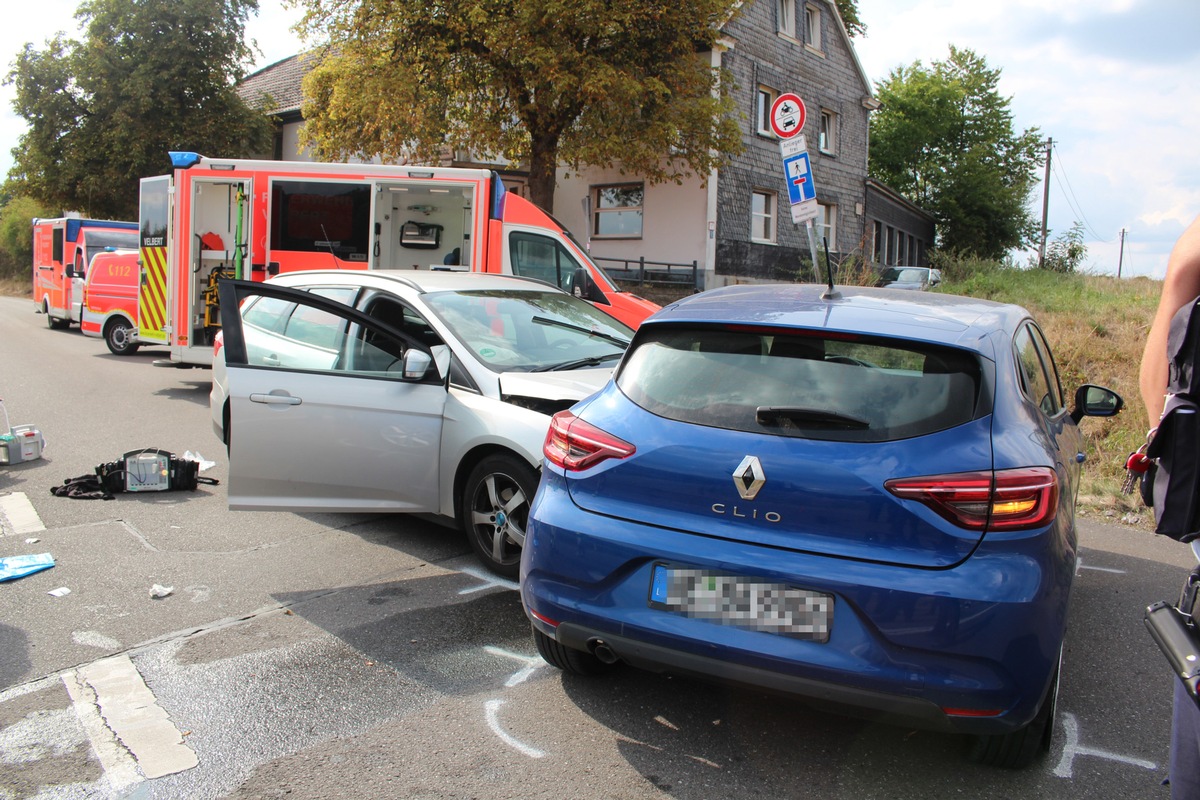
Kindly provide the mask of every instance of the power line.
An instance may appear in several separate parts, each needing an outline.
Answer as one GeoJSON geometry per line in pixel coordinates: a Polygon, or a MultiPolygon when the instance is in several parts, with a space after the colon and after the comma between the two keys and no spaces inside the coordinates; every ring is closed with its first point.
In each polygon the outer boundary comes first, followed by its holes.
{"type": "Polygon", "coordinates": [[[1054,176],[1065,184],[1069,193],[1068,203],[1078,218],[1082,220],[1086,228],[1096,240],[1105,243],[1110,243],[1113,239],[1104,237],[1098,234],[1084,213],[1067,176],[1065,166],[1062,162],[1061,152],[1056,144],[1052,145],[1058,156],[1058,160],[1053,166],[1054,176]]]}

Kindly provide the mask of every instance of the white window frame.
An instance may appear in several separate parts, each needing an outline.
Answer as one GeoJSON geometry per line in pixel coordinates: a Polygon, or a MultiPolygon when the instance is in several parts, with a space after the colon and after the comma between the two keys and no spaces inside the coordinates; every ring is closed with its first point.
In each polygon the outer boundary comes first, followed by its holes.
{"type": "Polygon", "coordinates": [[[595,185],[591,186],[592,218],[592,239],[642,239],[644,235],[645,183],[622,183],[595,185]],[[604,214],[636,213],[640,224],[637,233],[600,233],[601,228],[600,221],[604,214]],[[607,189],[633,189],[639,189],[642,194],[642,201],[641,205],[621,206],[602,206],[600,201],[601,193],[607,189]]]}
{"type": "Polygon", "coordinates": [[[838,206],[834,204],[818,203],[819,214],[815,223],[819,245],[824,239],[828,239],[830,252],[838,252],[837,241],[837,216],[838,206]]]}
{"type": "Polygon", "coordinates": [[[804,23],[803,40],[806,47],[817,53],[823,53],[821,30],[822,18],[822,13],[819,7],[810,3],[806,3],[804,9],[804,23]]]}
{"type": "Polygon", "coordinates": [[[838,115],[829,109],[821,108],[819,116],[819,123],[818,144],[820,152],[830,155],[836,155],[838,143],[838,115]]]}
{"type": "Polygon", "coordinates": [[[756,133],[761,136],[776,138],[771,126],[771,109],[779,94],[777,90],[763,84],[759,84],[756,89],[755,98],[755,121],[756,133]]]}
{"type": "Polygon", "coordinates": [[[750,226],[751,242],[775,244],[777,240],[777,222],[778,194],[767,190],[755,189],[752,193],[750,212],[750,226]],[[763,198],[763,210],[756,209],[756,201],[759,198],[763,198]]]}
{"type": "Polygon", "coordinates": [[[777,32],[781,35],[797,41],[797,25],[796,12],[797,0],[777,0],[776,8],[777,16],[777,32]]]}

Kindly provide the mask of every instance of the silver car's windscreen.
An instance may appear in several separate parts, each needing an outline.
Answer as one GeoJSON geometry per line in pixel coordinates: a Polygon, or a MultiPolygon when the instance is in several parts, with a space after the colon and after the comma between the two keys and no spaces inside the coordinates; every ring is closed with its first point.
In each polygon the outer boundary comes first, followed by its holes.
{"type": "Polygon", "coordinates": [[[812,331],[703,326],[654,326],[644,329],[623,363],[615,382],[634,403],[656,415],[675,420],[726,429],[835,441],[879,442],[925,435],[973,420],[978,410],[982,375],[978,357],[966,351],[909,341],[812,331]]]}

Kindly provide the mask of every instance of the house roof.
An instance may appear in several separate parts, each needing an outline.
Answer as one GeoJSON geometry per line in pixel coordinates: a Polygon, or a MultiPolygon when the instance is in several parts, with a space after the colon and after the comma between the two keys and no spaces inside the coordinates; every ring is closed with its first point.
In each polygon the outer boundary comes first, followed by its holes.
{"type": "Polygon", "coordinates": [[[266,98],[272,100],[272,112],[282,116],[299,115],[302,103],[302,78],[311,69],[310,58],[307,54],[298,54],[276,62],[249,75],[236,86],[239,94],[251,107],[259,107],[266,98]]]}

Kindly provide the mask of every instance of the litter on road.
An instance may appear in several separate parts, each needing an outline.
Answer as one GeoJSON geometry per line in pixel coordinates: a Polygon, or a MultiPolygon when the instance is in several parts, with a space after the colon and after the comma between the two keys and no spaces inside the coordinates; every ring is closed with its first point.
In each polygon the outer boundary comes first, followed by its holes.
{"type": "Polygon", "coordinates": [[[0,558],[0,582],[18,579],[55,566],[55,561],[52,555],[48,553],[30,555],[19,555],[0,558]]]}

